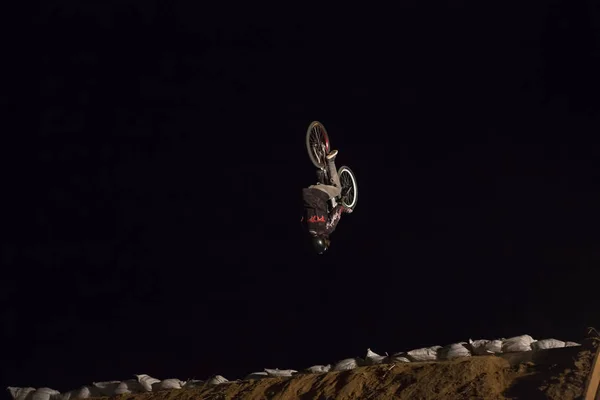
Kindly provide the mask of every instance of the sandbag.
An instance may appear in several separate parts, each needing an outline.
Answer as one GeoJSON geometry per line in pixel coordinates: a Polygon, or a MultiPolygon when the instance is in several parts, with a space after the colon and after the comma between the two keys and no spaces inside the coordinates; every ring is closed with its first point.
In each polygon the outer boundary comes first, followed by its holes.
{"type": "Polygon", "coordinates": [[[79,388],[72,391],[72,396],[71,394],[70,400],[88,399],[88,398],[93,397],[95,397],[90,395],[90,388],[87,386],[83,386],[79,388]]]}
{"type": "Polygon", "coordinates": [[[503,341],[501,349],[503,353],[512,352],[523,352],[532,350],[531,345],[535,340],[529,335],[521,335],[514,337],[510,338],[503,341]]]}
{"type": "Polygon", "coordinates": [[[19,387],[8,387],[7,389],[10,393],[11,397],[15,400],[29,400],[36,389],[32,387],[27,387],[23,388],[19,387]]]}
{"type": "Polygon", "coordinates": [[[182,388],[186,389],[195,388],[203,386],[205,382],[202,380],[191,379],[187,381],[186,381],[182,388]]]}
{"type": "Polygon", "coordinates": [[[438,360],[438,352],[441,348],[441,346],[430,346],[432,347],[421,348],[413,350],[406,353],[408,358],[413,362],[435,361],[438,360]]]}
{"type": "Polygon", "coordinates": [[[50,388],[44,387],[36,389],[34,392],[32,392],[31,400],[48,400],[53,399],[59,396],[60,392],[56,390],[50,388]]]}
{"type": "Polygon", "coordinates": [[[306,369],[305,371],[311,373],[326,373],[330,371],[332,367],[331,363],[327,365],[318,365],[312,366],[306,369]]]}
{"type": "Polygon", "coordinates": [[[374,365],[381,364],[383,363],[386,356],[382,356],[374,352],[369,348],[368,347],[367,352],[365,359],[365,365],[374,365]]]}
{"type": "Polygon", "coordinates": [[[474,340],[469,339],[468,345],[473,355],[485,355],[501,353],[502,351],[502,339],[491,340],[483,339],[472,341],[474,340]]]}
{"type": "Polygon", "coordinates": [[[63,393],[57,396],[56,397],[57,400],[70,400],[73,395],[73,391],[70,391],[63,393]]]}
{"type": "Polygon", "coordinates": [[[581,346],[581,344],[574,342],[568,341],[565,343],[565,347],[568,347],[581,346]]]}
{"type": "Polygon", "coordinates": [[[165,379],[158,382],[153,383],[152,386],[152,391],[154,392],[163,390],[180,389],[182,388],[182,383],[179,379],[175,379],[171,378],[172,379],[165,379]]]}
{"type": "Polygon", "coordinates": [[[452,344],[442,347],[438,352],[438,358],[441,360],[450,360],[462,357],[468,357],[472,356],[471,351],[466,347],[467,343],[465,342],[458,343],[452,344]]]}
{"type": "Polygon", "coordinates": [[[488,354],[486,347],[487,344],[490,343],[490,340],[483,339],[475,340],[469,339],[469,346],[471,349],[472,354],[477,355],[484,355],[488,354]]]}
{"type": "Polygon", "coordinates": [[[546,339],[535,341],[531,344],[531,347],[533,351],[545,350],[548,349],[561,348],[565,347],[566,343],[563,341],[550,338],[551,339],[546,339]]]}
{"type": "Polygon", "coordinates": [[[391,356],[390,357],[390,363],[407,363],[411,362],[406,353],[407,352],[398,352],[400,353],[396,353],[391,356]]]}
{"type": "Polygon", "coordinates": [[[491,354],[497,354],[502,353],[502,351],[503,339],[495,339],[491,341],[485,347],[487,352],[491,354]]]}
{"type": "Polygon", "coordinates": [[[209,385],[216,385],[223,384],[229,382],[229,380],[224,377],[220,375],[215,375],[208,380],[206,384],[209,385]]]}
{"type": "Polygon", "coordinates": [[[245,380],[255,380],[262,379],[269,376],[270,375],[266,372],[262,371],[260,372],[256,372],[252,373],[245,377],[245,380]]]}
{"type": "Polygon", "coordinates": [[[334,371],[344,371],[353,369],[359,366],[364,363],[364,361],[358,358],[349,358],[338,361],[333,368],[334,371]]]}
{"type": "Polygon", "coordinates": [[[115,396],[116,395],[129,394],[133,394],[140,393],[144,390],[141,385],[138,381],[133,379],[129,379],[121,382],[117,386],[114,391],[115,396]]]}
{"type": "Polygon", "coordinates": [[[56,390],[50,388],[44,387],[36,389],[34,392],[32,392],[31,400],[45,400],[56,399],[59,395],[60,397],[60,392],[56,390]]]}
{"type": "Polygon", "coordinates": [[[152,377],[146,374],[138,374],[140,375],[135,375],[142,388],[143,391],[147,392],[151,392],[152,390],[152,385],[155,383],[160,382],[160,380],[152,377]]]}
{"type": "Polygon", "coordinates": [[[115,391],[118,386],[119,386],[121,382],[119,381],[106,381],[104,382],[93,382],[93,386],[97,388],[101,395],[104,396],[111,397],[115,395],[115,391]]]}
{"type": "Polygon", "coordinates": [[[290,377],[294,374],[298,372],[297,371],[292,369],[282,370],[277,369],[279,368],[273,369],[269,369],[265,368],[264,370],[269,376],[278,377],[290,377]]]}
{"type": "Polygon", "coordinates": [[[101,397],[101,395],[99,391],[96,387],[92,386],[85,385],[73,391],[73,395],[71,396],[71,400],[80,399],[87,399],[91,397],[101,397]]]}

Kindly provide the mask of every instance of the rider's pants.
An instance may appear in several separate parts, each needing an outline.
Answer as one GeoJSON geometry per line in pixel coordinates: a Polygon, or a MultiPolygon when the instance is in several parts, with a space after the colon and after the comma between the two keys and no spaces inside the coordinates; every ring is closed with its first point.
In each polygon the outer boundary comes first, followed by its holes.
{"type": "Polygon", "coordinates": [[[341,194],[341,186],[334,160],[330,160],[328,163],[329,174],[331,178],[332,185],[321,185],[323,184],[309,186],[309,188],[313,188],[321,190],[328,194],[330,198],[335,198],[341,194]]]}

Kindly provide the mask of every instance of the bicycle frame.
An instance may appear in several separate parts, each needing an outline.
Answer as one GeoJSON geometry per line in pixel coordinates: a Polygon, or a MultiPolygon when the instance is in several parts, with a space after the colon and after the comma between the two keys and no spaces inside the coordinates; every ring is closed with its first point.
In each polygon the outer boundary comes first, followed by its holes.
{"type": "MultiPolygon", "coordinates": [[[[313,121],[306,132],[305,143],[311,163],[316,167],[317,179],[318,184],[327,185],[332,185],[331,178],[329,173],[327,157],[330,149],[329,137],[323,125],[317,121],[313,121]]],[[[347,187],[342,187],[342,192],[337,196],[327,201],[328,207],[330,210],[336,207],[339,203],[343,204],[349,202],[347,197],[352,189],[356,190],[356,182],[352,171],[347,166],[338,167],[338,175],[341,168],[346,168],[352,182],[348,182],[344,181],[347,187]]],[[[353,192],[351,205],[355,204],[355,198],[356,194],[353,192]]]]}
{"type": "MultiPolygon", "coordinates": [[[[329,172],[327,167],[323,167],[317,170],[317,178],[319,183],[326,185],[331,185],[331,177],[329,176],[329,172]]],[[[331,208],[330,211],[337,206],[337,200],[339,200],[340,196],[336,198],[331,198],[328,202],[331,208]]],[[[325,148],[323,145],[320,152],[319,150],[321,160],[326,160],[326,153],[325,148]]]]}

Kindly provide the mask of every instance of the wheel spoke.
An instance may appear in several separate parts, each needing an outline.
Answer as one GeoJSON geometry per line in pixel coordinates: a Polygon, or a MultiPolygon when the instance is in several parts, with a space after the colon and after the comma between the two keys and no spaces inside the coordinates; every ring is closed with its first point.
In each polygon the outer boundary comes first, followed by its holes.
{"type": "Polygon", "coordinates": [[[327,155],[328,147],[328,137],[325,128],[319,123],[315,121],[311,125],[307,133],[306,143],[311,160],[316,167],[321,169],[325,168],[326,162],[325,156],[327,155]]]}
{"type": "Polygon", "coordinates": [[[311,143],[311,148],[316,159],[318,163],[322,163],[321,156],[320,158],[321,142],[321,138],[318,131],[318,127],[314,126],[311,131],[310,139],[309,140],[311,143]]]}

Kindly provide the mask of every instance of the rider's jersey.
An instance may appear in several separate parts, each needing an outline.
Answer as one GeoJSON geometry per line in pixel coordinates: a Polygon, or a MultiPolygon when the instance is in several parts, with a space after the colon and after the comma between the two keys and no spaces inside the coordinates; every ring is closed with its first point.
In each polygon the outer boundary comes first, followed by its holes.
{"type": "Polygon", "coordinates": [[[329,196],[321,190],[313,188],[303,188],[303,197],[305,212],[306,214],[304,219],[307,225],[309,232],[319,235],[329,235],[334,231],[340,219],[343,208],[341,205],[337,205],[329,214],[328,209],[328,204],[329,196]]]}

